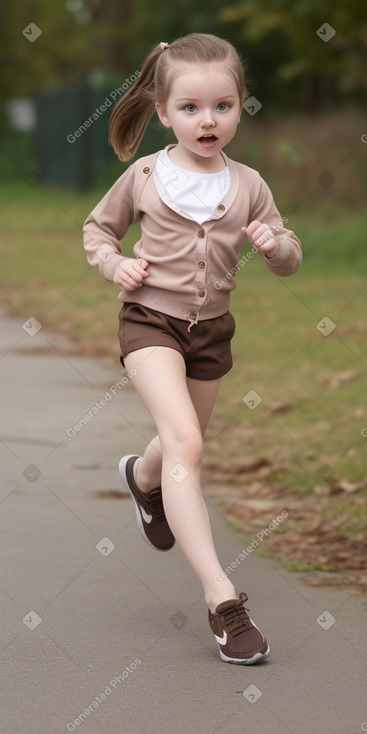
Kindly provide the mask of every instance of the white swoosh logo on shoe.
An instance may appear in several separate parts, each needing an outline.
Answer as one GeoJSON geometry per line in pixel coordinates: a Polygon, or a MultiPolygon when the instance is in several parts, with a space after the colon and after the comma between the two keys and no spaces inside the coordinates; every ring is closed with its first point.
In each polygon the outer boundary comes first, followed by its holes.
{"type": "Polygon", "coordinates": [[[147,514],[142,506],[141,508],[140,506],[141,513],[144,520],[148,525],[152,520],[152,515],[147,514]]]}
{"type": "Polygon", "coordinates": [[[222,637],[220,637],[217,635],[215,635],[216,641],[217,639],[218,644],[225,645],[227,641],[227,633],[225,630],[222,637]]]}
{"type": "Polygon", "coordinates": [[[262,632],[261,631],[253,621],[251,618],[249,618],[252,624],[260,633],[264,641],[265,641],[265,638],[262,632]]]}

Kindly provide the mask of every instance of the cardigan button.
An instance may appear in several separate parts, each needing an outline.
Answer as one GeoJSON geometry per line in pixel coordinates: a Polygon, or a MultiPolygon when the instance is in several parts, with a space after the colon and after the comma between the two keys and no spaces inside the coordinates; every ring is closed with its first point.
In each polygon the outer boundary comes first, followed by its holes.
{"type": "Polygon", "coordinates": [[[205,295],[205,290],[199,290],[198,292],[198,296],[200,297],[204,297],[205,295]]]}
{"type": "Polygon", "coordinates": [[[199,261],[198,263],[198,267],[199,269],[203,269],[207,266],[206,265],[204,261],[199,261]]]}
{"type": "Polygon", "coordinates": [[[199,230],[197,234],[199,238],[201,238],[205,237],[205,231],[203,230],[199,230]]]}
{"type": "Polygon", "coordinates": [[[193,311],[190,311],[188,314],[188,318],[191,320],[196,320],[197,316],[197,312],[193,311]]]}
{"type": "Polygon", "coordinates": [[[223,204],[219,204],[217,208],[219,211],[223,211],[225,210],[225,206],[223,204]]]}
{"type": "Polygon", "coordinates": [[[150,173],[150,167],[147,166],[143,168],[143,173],[146,174],[150,173]]]}

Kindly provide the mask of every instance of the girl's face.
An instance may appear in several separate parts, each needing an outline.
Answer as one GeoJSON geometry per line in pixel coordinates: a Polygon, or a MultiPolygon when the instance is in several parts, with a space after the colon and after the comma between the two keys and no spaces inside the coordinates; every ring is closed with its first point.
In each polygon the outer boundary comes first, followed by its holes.
{"type": "Polygon", "coordinates": [[[240,117],[242,104],[239,98],[235,80],[224,63],[210,64],[196,64],[181,62],[174,65],[177,69],[172,80],[170,92],[165,104],[156,103],[157,113],[163,125],[172,128],[178,142],[174,156],[175,162],[192,169],[217,170],[224,167],[220,152],[234,136],[240,117]]]}

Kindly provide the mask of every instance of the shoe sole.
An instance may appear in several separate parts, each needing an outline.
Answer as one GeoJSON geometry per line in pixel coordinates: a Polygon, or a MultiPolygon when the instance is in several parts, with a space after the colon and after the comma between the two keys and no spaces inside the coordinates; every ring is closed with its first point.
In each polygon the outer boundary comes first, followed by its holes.
{"type": "Polygon", "coordinates": [[[221,659],[225,662],[236,664],[246,665],[250,665],[255,664],[268,658],[270,653],[270,647],[269,644],[265,653],[261,653],[259,652],[255,654],[252,658],[244,659],[231,658],[225,655],[221,649],[218,642],[218,646],[221,659]]]}
{"type": "Polygon", "coordinates": [[[129,455],[122,457],[119,463],[119,473],[121,481],[124,486],[128,491],[134,503],[135,507],[137,524],[140,532],[145,541],[149,546],[155,550],[162,552],[166,552],[172,548],[162,549],[158,548],[152,544],[148,537],[146,536],[139,506],[131,489],[128,483],[126,475],[126,465],[129,459],[137,457],[141,459],[140,455],[133,455],[129,455]]]}

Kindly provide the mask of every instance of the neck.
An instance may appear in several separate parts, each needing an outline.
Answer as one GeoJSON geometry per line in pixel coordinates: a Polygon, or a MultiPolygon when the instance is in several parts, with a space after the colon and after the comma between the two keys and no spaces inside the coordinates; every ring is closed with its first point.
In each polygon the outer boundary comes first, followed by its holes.
{"type": "Polygon", "coordinates": [[[208,158],[198,155],[181,147],[179,143],[167,151],[172,162],[181,167],[198,173],[214,173],[222,170],[227,166],[220,150],[215,156],[208,158]]]}

